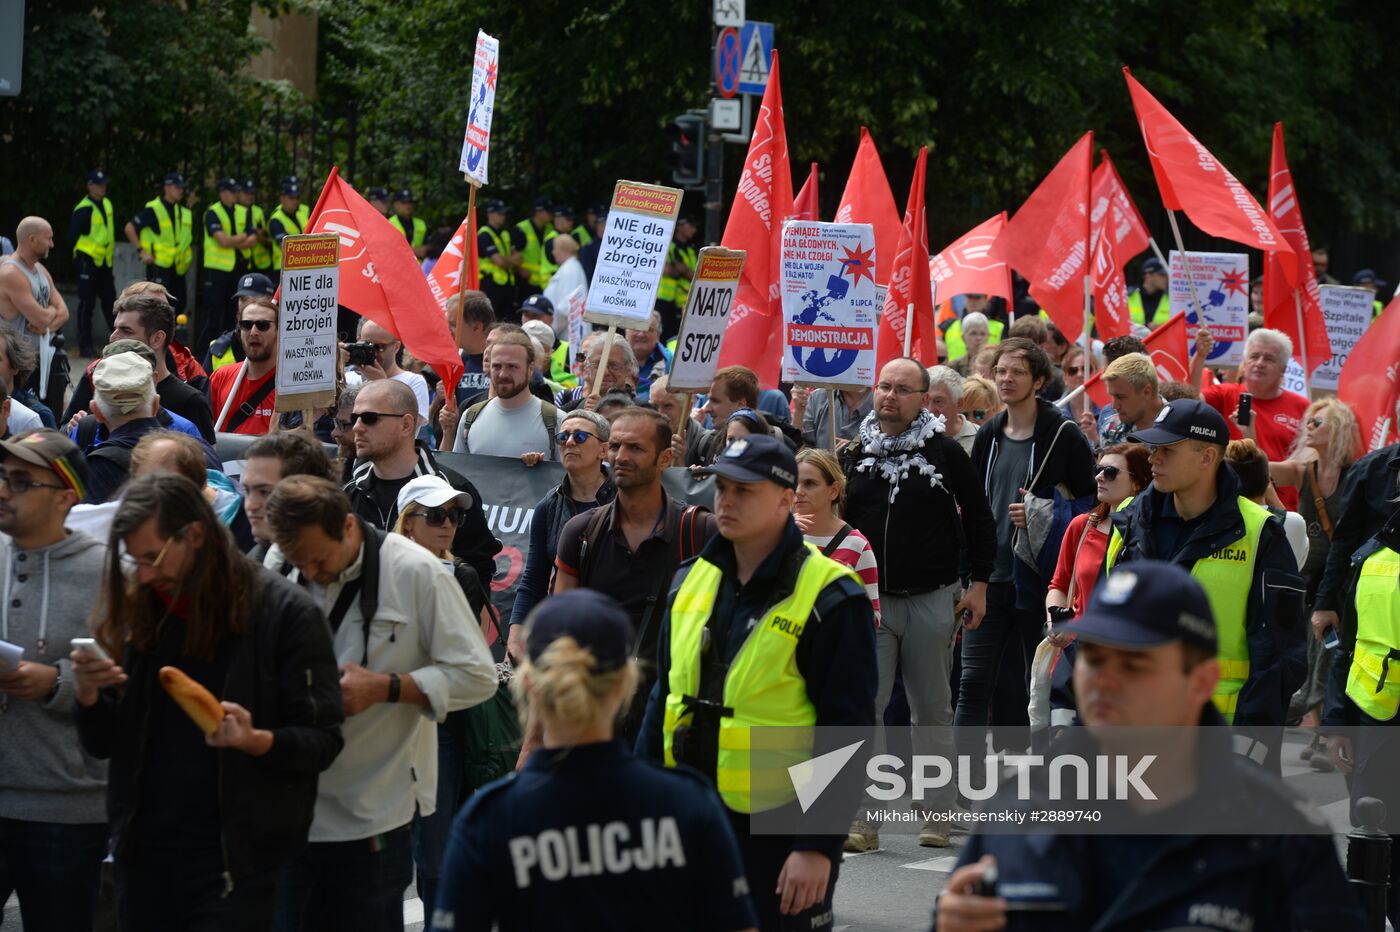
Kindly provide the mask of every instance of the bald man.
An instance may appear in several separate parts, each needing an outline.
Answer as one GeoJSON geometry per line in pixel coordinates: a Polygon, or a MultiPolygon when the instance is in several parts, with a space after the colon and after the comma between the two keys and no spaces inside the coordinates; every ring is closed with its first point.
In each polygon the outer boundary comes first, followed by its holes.
{"type": "MultiPolygon", "coordinates": [[[[44,218],[29,215],[18,223],[16,252],[0,260],[0,325],[8,326],[22,334],[36,349],[40,344],[42,334],[60,332],[69,317],[68,309],[51,276],[40,260],[47,257],[54,244],[53,228],[44,218]]],[[[63,410],[63,393],[66,385],[62,380],[50,378],[47,399],[42,399],[53,410],[63,410]]],[[[40,375],[35,371],[26,387],[37,389],[40,375]]]]}
{"type": "Polygon", "coordinates": [[[387,379],[407,385],[416,398],[422,425],[429,422],[430,394],[426,380],[422,375],[404,369],[398,364],[403,345],[395,334],[367,318],[361,321],[359,341],[373,344],[376,349],[376,363],[356,367],[365,383],[387,379]]]}

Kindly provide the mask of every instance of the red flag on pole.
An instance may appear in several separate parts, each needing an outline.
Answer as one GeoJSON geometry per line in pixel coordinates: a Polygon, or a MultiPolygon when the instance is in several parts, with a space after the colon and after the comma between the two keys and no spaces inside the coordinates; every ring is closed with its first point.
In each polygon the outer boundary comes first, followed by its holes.
{"type": "Polygon", "coordinates": [[[467,276],[466,285],[467,289],[477,289],[479,282],[479,266],[474,209],[462,221],[450,242],[434,265],[427,278],[429,287],[440,307],[445,308],[448,299],[462,289],[461,276],[464,253],[466,257],[467,276]]]}
{"type": "Polygon", "coordinates": [[[1332,356],[1331,345],[1320,303],[1320,292],[1310,257],[1311,250],[1286,157],[1282,122],[1277,122],[1274,127],[1269,188],[1269,207],[1272,218],[1297,260],[1298,282],[1296,287],[1289,283],[1280,252],[1265,252],[1264,275],[1265,326],[1287,333],[1293,342],[1293,356],[1306,366],[1307,374],[1332,356]]]}
{"type": "Polygon", "coordinates": [[[1089,193],[1092,168],[1092,131],[1085,134],[1062,158],[1006,225],[997,242],[1010,265],[1028,280],[1030,293],[1071,343],[1077,341],[1083,330],[1084,302],[1084,278],[1089,257],[1089,193]]]}
{"type": "Polygon", "coordinates": [[[888,285],[900,235],[901,222],[899,213],[872,137],[866,128],[862,127],[860,144],[834,221],[840,223],[869,223],[873,226],[876,243],[876,282],[881,285],[888,285]]]}
{"type": "Polygon", "coordinates": [[[1118,250],[1115,245],[1115,233],[1111,223],[1111,211],[1105,211],[1092,225],[1093,254],[1091,267],[1095,326],[1099,339],[1105,340],[1130,334],[1132,322],[1127,303],[1127,293],[1118,250]]]}
{"type": "Polygon", "coordinates": [[[1107,215],[1106,223],[1110,231],[1120,267],[1148,248],[1151,238],[1144,221],[1122,182],[1106,150],[1101,150],[1101,162],[1093,173],[1091,184],[1093,205],[1091,219],[1096,223],[1107,215]]]}
{"type": "Polygon", "coordinates": [[[720,366],[743,365],[755,371],[762,387],[774,388],[778,385],[782,351],[782,319],[780,297],[780,253],[782,221],[793,213],[793,196],[779,79],[778,55],[775,49],[761,107],[758,112],[738,188],[722,240],[724,247],[745,250],[747,255],[718,361],[720,366]]]}
{"type": "Polygon", "coordinates": [[[820,220],[818,163],[812,161],[808,178],[794,200],[792,219],[816,222],[820,220]]]}
{"type": "Polygon", "coordinates": [[[939,298],[943,300],[962,294],[985,294],[1001,297],[1009,302],[1013,300],[1010,268],[996,242],[1007,221],[1007,214],[1003,211],[974,228],[933,256],[929,265],[932,281],[937,284],[939,298]]]}
{"type": "Polygon", "coordinates": [[[877,374],[887,362],[904,355],[906,327],[913,326],[909,353],[927,366],[937,363],[936,331],[927,242],[927,225],[925,199],[927,148],[923,147],[918,155],[888,289],[880,320],[877,348],[877,374]],[[913,304],[912,316],[908,309],[913,304]]]}
{"type": "Polygon", "coordinates": [[[337,167],[331,170],[307,225],[306,233],[337,233],[340,238],[340,284],[339,303],[394,333],[413,356],[431,365],[444,378],[450,395],[464,371],[444,316],[406,239],[348,183],[339,179],[337,167]]]}
{"type": "MultiPolygon", "coordinates": [[[[1165,323],[1152,331],[1144,340],[1150,357],[1156,367],[1161,382],[1189,380],[1190,358],[1188,344],[1188,330],[1184,312],[1178,312],[1165,323]]],[[[1100,372],[1094,374],[1084,385],[1086,394],[1101,406],[1109,404],[1110,400],[1100,372]]]]}
{"type": "Polygon", "coordinates": [[[1220,162],[1137,81],[1125,66],[1124,73],[1163,203],[1168,210],[1183,210],[1197,227],[1209,234],[1277,253],[1289,287],[1296,283],[1298,258],[1277,227],[1244,185],[1220,162]]]}
{"type": "Polygon", "coordinates": [[[1347,357],[1339,377],[1338,396],[1351,406],[1359,422],[1362,441],[1367,451],[1374,451],[1400,440],[1400,361],[1396,352],[1400,344],[1400,298],[1396,298],[1368,327],[1347,357]]]}

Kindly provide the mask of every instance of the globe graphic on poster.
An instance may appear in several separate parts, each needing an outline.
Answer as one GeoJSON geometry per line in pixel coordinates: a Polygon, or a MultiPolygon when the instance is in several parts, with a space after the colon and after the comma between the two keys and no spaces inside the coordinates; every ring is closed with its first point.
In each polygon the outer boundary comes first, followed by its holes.
{"type": "MultiPolygon", "coordinates": [[[[854,349],[842,349],[834,350],[823,347],[802,347],[794,346],[789,348],[794,360],[802,369],[816,377],[829,378],[838,376],[855,364],[859,352],[854,349]]],[[[815,290],[806,291],[802,296],[802,308],[789,322],[799,325],[814,325],[824,322],[837,323],[836,319],[821,309],[827,304],[844,296],[845,288],[834,288],[824,295],[815,290]]]]}

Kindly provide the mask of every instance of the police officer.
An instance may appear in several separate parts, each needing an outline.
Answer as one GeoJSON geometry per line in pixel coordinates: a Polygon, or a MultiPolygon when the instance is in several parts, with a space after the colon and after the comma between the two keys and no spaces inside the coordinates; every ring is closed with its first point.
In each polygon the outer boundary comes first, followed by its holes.
{"type": "Polygon", "coordinates": [[[78,321],[80,354],[85,357],[94,357],[93,332],[93,313],[96,305],[100,300],[108,331],[112,326],[112,308],[115,301],[115,291],[112,271],[115,245],[115,227],[112,203],[107,196],[108,178],[102,170],[94,170],[87,174],[87,194],[74,208],[69,228],[79,285],[78,321]]]}
{"type": "Polygon", "coordinates": [[[683,215],[678,218],[673,234],[673,240],[668,246],[667,256],[657,295],[656,308],[662,315],[661,340],[665,342],[678,334],[680,315],[684,308],[695,270],[698,264],[698,250],[691,242],[696,231],[695,221],[689,216],[683,215]]]}
{"type": "Polygon", "coordinates": [[[555,268],[545,251],[545,243],[558,234],[552,224],[552,204],[548,198],[540,197],[533,202],[531,216],[520,221],[511,228],[510,235],[513,250],[521,255],[521,262],[516,271],[517,287],[516,298],[521,301],[528,295],[543,292],[555,268]]]}
{"type": "Polygon", "coordinates": [[[287,235],[299,235],[305,232],[311,210],[301,202],[302,186],[297,176],[289,176],[282,179],[278,206],[269,219],[267,228],[272,244],[271,250],[273,271],[265,274],[274,282],[279,281],[283,262],[283,241],[287,235]]]}
{"type": "MultiPolygon", "coordinates": [[[[1078,637],[1079,647],[1072,675],[1084,728],[1073,728],[1048,751],[1085,758],[1124,749],[1125,726],[1154,729],[1131,736],[1161,752],[1144,777],[1160,804],[1089,802],[1104,826],[1133,834],[1087,834],[1074,831],[972,834],[935,908],[935,928],[941,932],[990,929],[1125,932],[1143,929],[1358,929],[1362,915],[1341,871],[1327,824],[1302,804],[1279,779],[1231,752],[1230,734],[1212,700],[1221,674],[1210,600],[1194,578],[1177,565],[1145,560],[1115,573],[1096,587],[1083,616],[1057,627],[1078,637]],[[982,895],[994,869],[1000,895],[982,895]]],[[[995,797],[989,807],[1035,811],[1047,805],[1044,782],[1038,779],[1026,800],[1014,800],[1014,793],[995,797]]],[[[1072,811],[1075,803],[1048,803],[1072,811]]],[[[1132,747],[1140,758],[1144,744],[1132,747]]]]}
{"type": "Polygon", "coordinates": [[[164,286],[179,308],[188,307],[185,276],[192,261],[192,211],[182,203],[188,185],[180,172],[171,172],[165,176],[161,196],[148,201],[141,211],[124,226],[124,234],[146,266],[146,278],[164,286]]]}
{"type": "Polygon", "coordinates": [[[718,799],[700,775],[684,769],[671,770],[633,756],[614,736],[614,723],[638,681],[627,613],[608,595],[580,588],[541,602],[526,622],[526,658],[516,670],[512,686],[518,701],[528,702],[532,720],[543,723],[543,746],[532,753],[520,772],[481,789],[454,821],[429,928],[435,932],[546,930],[566,929],[739,931],[756,925],[736,842],[718,799]]]}
{"type": "Polygon", "coordinates": [[[254,235],[257,239],[251,246],[241,251],[242,271],[253,271],[266,275],[272,270],[273,264],[267,220],[263,207],[256,203],[258,191],[256,181],[251,178],[246,178],[241,181],[237,198],[239,207],[245,212],[240,230],[254,235]]]}
{"type": "Polygon", "coordinates": [[[1166,405],[1149,428],[1132,433],[1128,439],[1149,445],[1153,484],[1115,514],[1105,562],[1109,575],[1141,559],[1167,560],[1188,570],[1208,595],[1218,627],[1220,679],[1213,699],[1227,723],[1263,728],[1253,736],[1264,744],[1243,741],[1239,751],[1276,768],[1284,718],[1290,698],[1306,675],[1306,646],[1301,597],[1305,587],[1280,520],[1239,493],[1239,479],[1222,463],[1229,432],[1223,416],[1202,401],[1181,398],[1166,405]]]}
{"type": "Polygon", "coordinates": [[[516,272],[521,266],[522,256],[514,250],[510,233],[505,230],[506,208],[502,201],[493,199],[485,203],[486,224],[477,231],[479,263],[479,288],[490,299],[497,320],[511,321],[519,318],[516,299],[516,272]]]}
{"type": "MultiPolygon", "coordinates": [[[[756,834],[750,830],[750,816],[796,806],[786,774],[750,773],[748,745],[750,726],[871,726],[877,685],[873,607],[856,574],[806,543],[791,515],[797,476],[796,458],[784,442],[763,434],[735,440],[702,474],[715,475],[715,509],[719,531],[692,562],[682,566],[673,583],[657,649],[657,678],[638,740],[639,751],[672,765],[688,764],[715,780],[743,852],[748,881],[762,929],[831,929],[831,904],[844,835],[756,834]]],[[[794,751],[799,761],[816,755],[810,733],[794,751]]],[[[851,798],[838,810],[848,817],[856,802],[851,798]]]]}
{"type": "MultiPolygon", "coordinates": [[[[237,328],[231,328],[210,342],[202,362],[204,370],[210,374],[223,366],[243,361],[245,356],[237,328]]],[[[268,303],[276,293],[277,287],[271,279],[261,273],[249,272],[239,277],[234,295],[238,314],[248,304],[257,301],[268,303]]]]}
{"type": "Polygon", "coordinates": [[[202,326],[198,347],[202,349],[232,326],[235,308],[233,295],[237,288],[241,250],[250,248],[256,241],[256,235],[243,231],[246,210],[236,203],[241,184],[232,177],[224,177],[217,182],[218,200],[205,211],[203,247],[202,326]]]}
{"type": "Polygon", "coordinates": [[[426,255],[427,226],[425,221],[414,216],[415,202],[410,190],[405,188],[400,190],[394,195],[393,204],[394,215],[390,218],[390,224],[405,236],[416,257],[421,261],[426,255]]]}
{"type": "Polygon", "coordinates": [[[390,216],[390,196],[388,190],[382,186],[375,186],[368,189],[366,194],[366,198],[372,207],[379,211],[381,215],[387,218],[390,216]]]}
{"type": "Polygon", "coordinates": [[[1166,267],[1158,258],[1148,258],[1141,265],[1141,286],[1128,294],[1128,305],[1133,323],[1151,329],[1166,322],[1170,314],[1170,310],[1167,289],[1169,281],[1166,267]]]}

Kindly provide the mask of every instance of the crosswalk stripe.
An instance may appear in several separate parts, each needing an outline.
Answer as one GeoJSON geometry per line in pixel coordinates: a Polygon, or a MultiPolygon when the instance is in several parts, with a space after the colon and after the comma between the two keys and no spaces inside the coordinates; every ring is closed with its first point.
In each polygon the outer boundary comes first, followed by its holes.
{"type": "Polygon", "coordinates": [[[958,856],[943,856],[909,863],[900,866],[903,868],[948,873],[954,869],[958,860],[958,856]]]}

